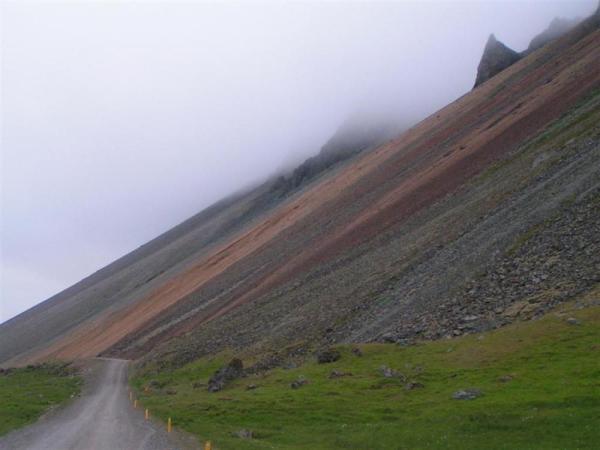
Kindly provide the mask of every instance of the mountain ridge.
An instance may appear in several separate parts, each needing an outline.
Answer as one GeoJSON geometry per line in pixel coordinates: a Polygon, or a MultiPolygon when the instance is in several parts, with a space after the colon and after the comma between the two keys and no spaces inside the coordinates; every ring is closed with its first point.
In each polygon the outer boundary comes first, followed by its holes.
{"type": "MultiPolygon", "coordinates": [[[[596,220],[593,210],[600,172],[597,126],[600,82],[600,21],[597,14],[546,45],[512,63],[467,94],[391,140],[358,145],[362,151],[348,150],[349,157],[328,166],[285,190],[274,180],[221,202],[130,254],[73,288],[0,326],[0,363],[19,364],[50,358],[70,359],[100,355],[140,359],[143,363],[180,364],[227,348],[259,354],[280,350],[299,340],[313,346],[356,341],[395,341],[448,337],[497,326],[514,319],[505,314],[540,291],[517,288],[507,302],[499,302],[496,291],[509,288],[483,279],[479,269],[487,265],[492,275],[515,260],[509,251],[521,236],[563,211],[588,225],[596,220]],[[468,294],[477,287],[491,292],[489,304],[468,294]],[[564,206],[574,194],[574,204],[564,206]]],[[[575,283],[576,268],[565,265],[558,278],[557,296],[535,301],[534,315],[591,285],[575,283]]],[[[547,240],[514,251],[536,272],[540,252],[547,240]]],[[[598,245],[583,229],[578,233],[591,250],[598,245]]],[[[556,232],[563,233],[565,227],[558,222],[556,232]]]]}
{"type": "MultiPolygon", "coordinates": [[[[493,32],[489,37],[487,41],[477,70],[477,74],[474,88],[475,88],[524,57],[566,34],[583,21],[578,18],[569,19],[556,17],[551,22],[547,28],[532,38],[527,48],[521,52],[517,52],[511,49],[501,42],[497,40],[493,32]]],[[[597,9],[585,22],[594,22],[600,15],[600,1],[597,9]]]]}

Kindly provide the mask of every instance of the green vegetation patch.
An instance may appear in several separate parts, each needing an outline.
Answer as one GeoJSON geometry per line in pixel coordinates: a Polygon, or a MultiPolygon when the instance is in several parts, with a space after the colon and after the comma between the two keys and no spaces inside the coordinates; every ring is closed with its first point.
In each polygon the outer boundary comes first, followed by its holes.
{"type": "Polygon", "coordinates": [[[220,392],[208,393],[206,385],[209,377],[230,359],[231,354],[201,359],[176,370],[139,372],[132,382],[142,403],[163,420],[172,417],[174,425],[195,434],[202,440],[210,439],[217,449],[372,449],[433,448],[479,449],[502,448],[597,448],[600,434],[600,289],[590,292],[587,305],[570,303],[536,321],[520,322],[489,333],[404,347],[393,344],[371,344],[337,347],[342,357],[333,363],[319,364],[312,357],[299,367],[287,370],[281,368],[235,380],[220,392]],[[476,390],[481,394],[473,400],[459,400],[452,398],[459,390],[476,390]],[[253,439],[245,439],[232,435],[242,429],[253,431],[253,439]],[[290,385],[296,380],[307,380],[294,390],[290,385]],[[361,357],[353,351],[356,346],[362,351],[361,357]]]}
{"type": "Polygon", "coordinates": [[[67,365],[60,363],[46,363],[39,365],[33,365],[22,368],[3,369],[0,373],[0,435],[3,435],[14,429],[25,425],[34,421],[50,408],[63,402],[79,393],[81,380],[74,369],[67,365]]]}

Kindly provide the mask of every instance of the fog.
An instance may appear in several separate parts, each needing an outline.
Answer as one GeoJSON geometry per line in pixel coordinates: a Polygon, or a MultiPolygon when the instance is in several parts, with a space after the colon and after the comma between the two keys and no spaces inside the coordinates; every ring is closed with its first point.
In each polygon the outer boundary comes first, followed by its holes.
{"type": "Polygon", "coordinates": [[[344,120],[357,111],[388,111],[397,122],[417,120],[471,90],[482,49],[490,33],[519,52],[555,17],[587,16],[596,8],[596,0],[560,2],[248,3],[121,3],[36,3],[2,2],[1,43],[1,197],[2,201],[0,323],[63,289],[228,194],[314,154],[344,120]]]}

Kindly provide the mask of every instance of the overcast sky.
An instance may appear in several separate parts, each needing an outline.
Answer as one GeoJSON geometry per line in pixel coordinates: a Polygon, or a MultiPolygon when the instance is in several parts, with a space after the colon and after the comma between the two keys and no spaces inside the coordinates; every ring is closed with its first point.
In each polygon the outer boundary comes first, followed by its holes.
{"type": "Polygon", "coordinates": [[[587,16],[595,9],[596,1],[524,2],[268,3],[181,3],[163,2],[45,3],[1,2],[1,187],[2,193],[0,323],[63,289],[233,191],[315,153],[344,119],[358,110],[395,107],[399,122],[425,116],[471,89],[484,44],[491,31],[507,45],[519,51],[555,17],[587,16]]]}

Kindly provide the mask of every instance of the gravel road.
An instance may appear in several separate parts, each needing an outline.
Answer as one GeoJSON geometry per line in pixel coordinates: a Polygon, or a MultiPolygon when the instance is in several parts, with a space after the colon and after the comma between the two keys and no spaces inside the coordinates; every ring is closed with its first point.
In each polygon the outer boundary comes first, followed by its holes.
{"type": "Polygon", "coordinates": [[[127,384],[127,371],[128,361],[112,359],[96,359],[89,362],[84,371],[86,383],[81,396],[64,408],[60,408],[46,415],[33,425],[14,431],[0,439],[0,449],[55,450],[158,450],[183,448],[170,438],[162,427],[144,419],[144,413],[139,409],[134,409],[129,400],[127,384]]]}

